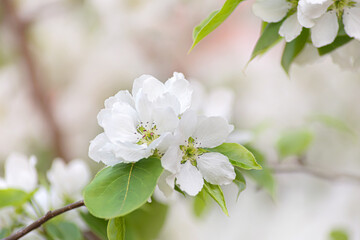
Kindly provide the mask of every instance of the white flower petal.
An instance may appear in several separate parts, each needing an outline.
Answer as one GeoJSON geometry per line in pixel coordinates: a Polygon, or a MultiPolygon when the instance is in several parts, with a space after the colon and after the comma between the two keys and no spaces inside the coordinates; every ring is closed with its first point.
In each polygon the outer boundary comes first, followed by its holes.
{"type": "Polygon", "coordinates": [[[329,11],[316,20],[315,26],[311,28],[311,37],[313,45],[318,48],[329,44],[333,42],[335,39],[337,35],[339,27],[338,22],[337,16],[335,11],[329,11]]]}
{"type": "Polygon", "coordinates": [[[147,96],[150,101],[153,101],[158,97],[165,92],[165,88],[164,84],[154,77],[150,75],[143,75],[138,78],[134,80],[132,92],[133,96],[136,100],[140,91],[147,96]]]}
{"type": "Polygon", "coordinates": [[[157,98],[153,103],[154,108],[169,108],[173,109],[173,110],[177,116],[180,115],[181,111],[181,106],[179,100],[176,96],[169,93],[164,93],[164,94],[157,98]]]}
{"type": "Polygon", "coordinates": [[[291,7],[291,4],[289,3],[285,0],[256,0],[252,7],[253,13],[264,21],[269,22],[277,22],[284,18],[291,7]]]}
{"type": "Polygon", "coordinates": [[[182,158],[182,151],[181,151],[179,146],[177,145],[173,145],[175,146],[170,146],[163,156],[162,155],[161,161],[163,168],[170,172],[175,174],[176,173],[180,170],[180,165],[182,158]]]}
{"type": "Polygon", "coordinates": [[[37,172],[35,167],[36,163],[36,159],[33,155],[29,160],[25,155],[17,153],[12,153],[7,159],[5,165],[5,180],[8,187],[11,187],[24,190],[24,191],[29,192],[33,191],[37,186],[38,179],[37,172]]]}
{"type": "Polygon", "coordinates": [[[199,147],[215,147],[223,143],[226,139],[231,131],[232,128],[223,117],[205,117],[199,119],[197,124],[196,129],[193,135],[194,138],[195,136],[195,142],[198,142],[200,144],[199,147]]]}
{"type": "Polygon", "coordinates": [[[171,94],[176,96],[180,103],[180,114],[187,110],[190,107],[192,96],[193,91],[191,86],[189,82],[185,79],[184,75],[181,73],[174,72],[173,77],[169,79],[165,82],[166,91],[170,93],[171,94]]]}
{"type": "Polygon", "coordinates": [[[178,129],[176,130],[176,134],[180,135],[181,134],[183,136],[184,140],[188,140],[188,138],[194,134],[198,120],[196,112],[192,110],[188,110],[190,111],[187,111],[182,115],[180,120],[178,129]]]}
{"type": "Polygon", "coordinates": [[[314,19],[318,18],[324,14],[327,10],[328,8],[333,2],[332,0],[320,1],[314,1],[304,0],[300,0],[298,4],[298,11],[300,10],[303,14],[303,15],[309,19],[314,19]]]}
{"type": "Polygon", "coordinates": [[[303,12],[300,7],[300,5],[298,5],[297,10],[297,17],[299,22],[303,27],[310,28],[314,26],[315,22],[310,18],[306,16],[303,12]]]}
{"type": "Polygon", "coordinates": [[[105,104],[104,102],[105,108],[112,108],[114,104],[114,103],[118,102],[122,103],[126,103],[133,107],[135,107],[135,104],[133,98],[129,92],[128,90],[121,90],[114,96],[112,96],[105,100],[105,104]]]}
{"type": "Polygon", "coordinates": [[[205,153],[200,156],[197,161],[197,166],[199,170],[205,179],[207,181],[212,184],[220,185],[229,184],[235,179],[235,175],[234,168],[229,161],[227,157],[219,153],[213,152],[211,153],[205,153]]]}
{"type": "MultiPolygon", "coordinates": [[[[174,135],[171,133],[167,132],[167,133],[162,134],[158,139],[162,139],[157,143],[155,148],[160,152],[158,153],[164,154],[167,150],[172,144],[176,143],[174,135]]],[[[148,146],[150,147],[153,143],[152,143],[148,146]]],[[[157,140],[156,138],[156,140],[154,142],[157,140]]]]}
{"type": "Polygon", "coordinates": [[[198,194],[201,190],[203,186],[204,182],[203,178],[199,170],[188,161],[187,162],[181,165],[180,171],[176,178],[177,179],[176,183],[179,185],[180,189],[184,191],[191,196],[194,196],[198,194]]]}
{"type": "Polygon", "coordinates": [[[138,115],[140,119],[143,123],[150,122],[148,123],[152,122],[152,113],[154,106],[154,105],[147,97],[147,96],[142,93],[142,90],[140,90],[140,91],[137,98],[136,99],[136,108],[138,115]]]}
{"type": "Polygon", "coordinates": [[[145,144],[139,145],[135,143],[121,143],[117,145],[117,150],[116,148],[115,156],[124,159],[124,162],[136,162],[151,155],[151,149],[146,146],[148,145],[145,144]]]}
{"type": "Polygon", "coordinates": [[[289,42],[293,40],[298,36],[299,36],[302,30],[302,27],[299,22],[296,14],[293,14],[284,21],[281,26],[279,30],[279,35],[285,38],[286,41],[289,42]]]}
{"type": "Polygon", "coordinates": [[[160,190],[164,195],[166,197],[170,197],[174,191],[174,188],[175,174],[172,174],[172,173],[165,170],[160,177],[158,181],[158,186],[160,190]]]}
{"type": "Polygon", "coordinates": [[[345,32],[351,37],[353,37],[357,39],[358,40],[360,40],[360,7],[354,7],[352,8],[346,8],[344,9],[343,20],[345,32]]]}
{"type": "Polygon", "coordinates": [[[116,146],[112,143],[110,141],[103,132],[97,136],[96,135],[95,139],[90,142],[89,150],[88,154],[90,158],[97,162],[98,162],[102,161],[105,165],[110,166],[114,165],[118,163],[123,162],[123,158],[117,158],[114,153],[116,149],[116,146]]]}
{"type": "Polygon", "coordinates": [[[109,113],[107,109],[103,110],[99,113],[99,118],[102,124],[105,133],[110,140],[114,143],[123,142],[127,141],[128,142],[137,142],[139,137],[142,136],[137,132],[136,128],[139,121],[136,111],[128,104],[120,104],[116,103],[110,113],[109,113]]]}
{"type": "Polygon", "coordinates": [[[159,133],[172,132],[175,130],[179,123],[179,119],[173,110],[174,109],[168,108],[155,108],[153,112],[153,120],[154,120],[156,124],[156,128],[157,128],[159,133]]]}

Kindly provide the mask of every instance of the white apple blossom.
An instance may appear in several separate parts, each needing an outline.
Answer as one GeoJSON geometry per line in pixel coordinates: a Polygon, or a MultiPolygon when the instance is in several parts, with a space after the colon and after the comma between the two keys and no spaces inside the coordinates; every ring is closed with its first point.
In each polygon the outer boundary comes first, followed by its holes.
{"type": "Polygon", "coordinates": [[[98,162],[101,161],[107,165],[113,165],[122,162],[134,162],[152,155],[157,147],[166,139],[168,135],[176,129],[179,121],[178,117],[187,109],[190,107],[191,101],[192,90],[189,83],[181,73],[174,73],[174,76],[167,81],[164,84],[152,76],[144,75],[135,80],[133,86],[132,95],[127,91],[121,91],[114,96],[105,101],[105,108],[101,110],[98,116],[98,123],[104,129],[104,133],[99,134],[91,143],[89,149],[89,157],[98,162]]]}
{"type": "Polygon", "coordinates": [[[203,178],[210,183],[218,185],[230,184],[235,177],[234,169],[227,157],[219,153],[211,152],[207,152],[202,148],[210,148],[218,146],[224,142],[232,130],[232,126],[228,124],[224,118],[218,117],[198,117],[194,111],[187,111],[182,116],[178,127],[174,135],[175,139],[174,142],[168,149],[162,157],[162,166],[166,170],[159,182],[159,187],[167,196],[171,191],[175,179],[180,188],[191,196],[195,196],[202,189],[204,182],[203,178]]]}
{"type": "Polygon", "coordinates": [[[338,34],[339,26],[338,22],[338,18],[342,18],[344,29],[347,35],[356,39],[360,41],[360,5],[359,1],[345,0],[337,2],[334,1],[327,12],[319,18],[315,20],[315,24],[311,29],[311,33],[312,41],[315,47],[321,47],[332,43],[338,34]]]}
{"type": "Polygon", "coordinates": [[[284,19],[284,20],[280,27],[279,31],[279,35],[285,38],[286,41],[289,42],[293,40],[300,35],[303,27],[309,28],[314,26],[314,19],[318,18],[324,14],[331,3],[331,0],[299,0],[301,1],[293,0],[257,0],[253,5],[253,11],[256,16],[260,17],[263,21],[272,23],[273,22],[278,22],[284,19]]]}
{"type": "Polygon", "coordinates": [[[57,158],[52,164],[51,169],[47,173],[47,177],[51,185],[51,188],[57,196],[61,198],[71,202],[79,200],[82,198],[82,191],[85,186],[90,182],[91,173],[89,167],[85,163],[85,162],[79,159],[75,159],[67,164],[61,159],[57,158]]]}
{"type": "Polygon", "coordinates": [[[312,42],[315,47],[321,47],[329,44],[333,42],[338,34],[339,28],[338,19],[342,19],[344,25],[344,29],[347,35],[356,39],[360,40],[360,4],[358,0],[343,0],[339,1],[327,0],[257,0],[253,5],[253,11],[256,16],[267,22],[278,22],[283,20],[279,30],[279,35],[284,37],[287,42],[291,41],[297,37],[301,32],[303,27],[311,28],[311,36],[312,42]]]}
{"type": "Polygon", "coordinates": [[[35,190],[37,186],[38,181],[37,172],[35,166],[37,161],[34,156],[28,157],[22,154],[18,153],[13,153],[6,159],[5,166],[5,174],[4,179],[0,179],[1,184],[0,185],[1,188],[13,188],[22,190],[29,193],[35,190]]]}

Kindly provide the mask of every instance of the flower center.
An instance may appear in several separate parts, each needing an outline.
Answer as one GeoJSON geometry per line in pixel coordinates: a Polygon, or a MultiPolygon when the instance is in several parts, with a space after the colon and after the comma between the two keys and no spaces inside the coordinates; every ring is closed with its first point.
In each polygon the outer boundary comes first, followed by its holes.
{"type": "Polygon", "coordinates": [[[297,11],[297,8],[299,0],[287,0],[287,2],[289,6],[289,10],[287,14],[287,16],[291,16],[293,14],[297,11]]]}
{"type": "Polygon", "coordinates": [[[160,135],[155,132],[157,132],[157,128],[156,127],[155,122],[149,124],[149,122],[143,125],[143,122],[141,122],[137,129],[137,132],[142,135],[142,136],[137,143],[137,144],[141,145],[145,143],[148,145],[151,143],[160,136],[160,135]]]}
{"type": "Polygon", "coordinates": [[[187,161],[191,161],[190,162],[193,166],[197,166],[197,158],[205,152],[207,152],[203,149],[195,146],[199,144],[195,141],[195,139],[191,137],[189,137],[189,139],[184,142],[188,144],[186,145],[180,145],[180,149],[181,149],[183,154],[181,164],[183,164],[187,161]]]}
{"type": "Polygon", "coordinates": [[[355,1],[351,0],[335,0],[333,4],[328,8],[328,11],[335,10],[340,19],[344,11],[344,8],[350,8],[355,7],[356,3],[355,1]]]}

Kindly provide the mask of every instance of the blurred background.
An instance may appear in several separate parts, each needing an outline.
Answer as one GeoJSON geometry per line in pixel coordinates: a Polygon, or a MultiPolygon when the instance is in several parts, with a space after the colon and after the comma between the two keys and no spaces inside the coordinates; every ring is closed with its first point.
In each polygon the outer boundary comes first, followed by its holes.
{"type": "MultiPolygon", "coordinates": [[[[224,1],[216,0],[199,1],[181,0],[68,0],[28,1],[3,0],[0,10],[0,164],[12,151],[38,156],[38,169],[46,171],[55,157],[61,157],[68,161],[75,158],[81,158],[88,162],[95,173],[101,167],[87,157],[89,141],[102,131],[97,124],[96,115],[103,106],[104,100],[122,89],[131,89],[133,80],[143,74],[150,74],[165,82],[174,71],[183,72],[198,90],[197,103],[205,113],[220,112],[239,130],[244,142],[250,142],[262,151],[270,166],[278,166],[280,158],[275,146],[282,133],[290,129],[311,129],[314,139],[306,154],[306,162],[327,173],[360,175],[360,150],[358,137],[360,133],[360,68],[344,68],[345,62],[340,57],[342,49],[330,56],[319,58],[306,51],[292,67],[289,77],[282,69],[280,63],[283,42],[263,56],[247,63],[260,32],[261,21],[251,13],[252,1],[242,3],[226,22],[205,39],[188,55],[188,51],[192,43],[192,29],[212,11],[221,7],[224,1]],[[317,121],[318,116],[326,116],[330,119],[337,119],[335,125],[317,121]]],[[[225,191],[230,217],[226,217],[216,205],[200,219],[192,215],[192,202],[180,197],[172,201],[167,221],[159,239],[183,239],[310,240],[328,240],[330,232],[335,229],[344,230],[352,240],[360,239],[360,182],[337,178],[326,179],[302,171],[274,171],[275,184],[273,197],[249,180],[247,188],[236,201],[236,186],[226,186],[225,191]]],[[[296,159],[290,158],[283,164],[297,164],[296,159]]]]}

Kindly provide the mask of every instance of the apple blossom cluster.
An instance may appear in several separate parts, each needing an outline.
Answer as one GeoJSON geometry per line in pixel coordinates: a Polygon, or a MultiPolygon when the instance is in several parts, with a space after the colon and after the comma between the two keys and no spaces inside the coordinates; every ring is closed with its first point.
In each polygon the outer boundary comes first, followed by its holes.
{"type": "Polygon", "coordinates": [[[192,196],[197,195],[202,189],[205,181],[215,185],[223,185],[231,183],[235,178],[235,171],[227,156],[217,152],[210,152],[205,149],[216,147],[224,143],[233,128],[225,118],[214,116],[210,117],[200,116],[191,108],[193,90],[190,83],[185,79],[183,74],[175,72],[172,77],[164,83],[149,75],[143,75],[134,81],[131,94],[124,89],[105,101],[105,108],[98,113],[98,124],[105,130],[90,142],[89,157],[98,162],[102,162],[106,165],[111,166],[121,163],[133,163],[151,156],[159,156],[164,171],[159,180],[158,185],[165,196],[169,196],[173,191],[176,185],[183,191],[192,196]]]}
{"type": "Polygon", "coordinates": [[[288,43],[299,36],[303,28],[310,28],[311,34],[311,40],[314,46],[318,48],[332,43],[338,35],[347,35],[360,41],[360,0],[256,0],[253,6],[253,11],[255,15],[259,17],[264,21],[269,23],[282,22],[279,31],[279,35],[285,38],[288,43]]]}
{"type": "MultiPolygon", "coordinates": [[[[15,230],[27,225],[42,216],[50,210],[61,207],[67,204],[82,198],[81,194],[82,190],[90,180],[90,169],[83,161],[76,159],[67,164],[60,159],[55,159],[51,167],[46,174],[48,182],[48,184],[39,184],[39,177],[35,166],[37,161],[34,156],[27,158],[24,154],[14,153],[7,158],[5,165],[5,173],[4,178],[0,178],[0,188],[1,194],[8,196],[6,191],[18,191],[22,192],[25,197],[22,205],[17,204],[9,205],[0,204],[0,236],[4,237],[15,230]]],[[[76,211],[63,216],[68,220],[75,223],[81,227],[86,226],[76,211]]],[[[23,239],[48,239],[40,232],[34,231],[23,239]]],[[[16,199],[18,202],[22,199],[16,199]]]]}

